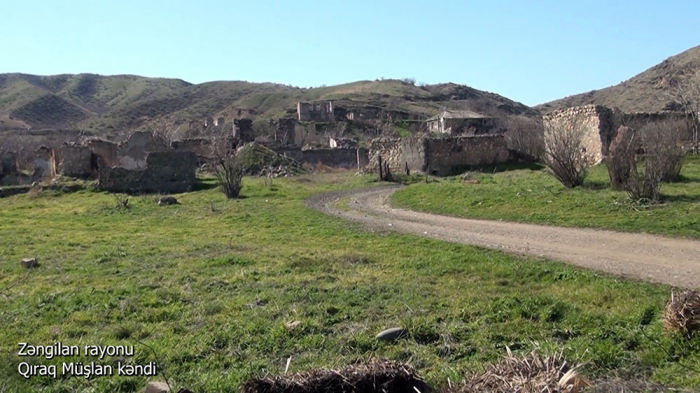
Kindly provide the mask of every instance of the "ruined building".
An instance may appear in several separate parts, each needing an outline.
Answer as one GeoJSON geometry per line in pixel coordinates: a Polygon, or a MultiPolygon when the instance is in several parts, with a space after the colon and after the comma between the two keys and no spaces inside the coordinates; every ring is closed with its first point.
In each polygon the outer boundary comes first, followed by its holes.
{"type": "Polygon", "coordinates": [[[479,136],[468,136],[437,138],[426,137],[396,138],[377,138],[371,142],[369,153],[369,162],[365,170],[373,172],[378,171],[380,158],[383,165],[387,165],[392,173],[404,173],[407,169],[411,172],[419,172],[442,176],[458,174],[470,168],[508,162],[511,158],[511,154],[506,145],[504,135],[481,135],[479,136]]]}
{"type": "Polygon", "coordinates": [[[334,109],[334,105],[333,101],[327,101],[323,102],[297,102],[297,113],[299,121],[310,121],[329,122],[335,120],[334,109]]]}
{"type": "Polygon", "coordinates": [[[98,186],[102,189],[115,192],[138,193],[147,192],[174,193],[187,192],[192,190],[196,182],[197,157],[193,152],[185,151],[179,152],[170,151],[166,152],[152,152],[147,155],[145,167],[136,169],[128,169],[121,167],[112,167],[105,165],[100,165],[99,172],[98,186]]]}
{"type": "Polygon", "coordinates": [[[426,120],[426,124],[429,132],[443,133],[455,135],[459,134],[466,135],[478,135],[490,133],[495,127],[495,119],[469,110],[446,110],[426,120]]]}

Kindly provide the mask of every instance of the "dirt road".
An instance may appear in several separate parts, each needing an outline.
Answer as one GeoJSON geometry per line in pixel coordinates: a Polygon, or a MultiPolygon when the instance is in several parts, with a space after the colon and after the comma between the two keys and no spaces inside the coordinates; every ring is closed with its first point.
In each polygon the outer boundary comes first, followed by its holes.
{"type": "Polygon", "coordinates": [[[670,238],[655,235],[623,233],[601,230],[557,227],[496,221],[465,219],[416,212],[390,207],[388,198],[399,186],[384,187],[318,195],[309,201],[309,206],[327,213],[362,223],[373,229],[390,230],[453,242],[474,245],[562,261],[616,275],[688,288],[700,287],[700,241],[670,238]],[[350,196],[349,211],[339,210],[333,206],[335,201],[350,196]]]}

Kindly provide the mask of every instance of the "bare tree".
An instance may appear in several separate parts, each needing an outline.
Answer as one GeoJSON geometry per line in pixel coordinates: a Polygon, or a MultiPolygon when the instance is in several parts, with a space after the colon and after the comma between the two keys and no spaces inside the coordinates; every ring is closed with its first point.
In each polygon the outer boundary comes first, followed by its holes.
{"type": "Polygon", "coordinates": [[[583,141],[584,131],[580,123],[561,123],[549,120],[544,123],[544,144],[543,161],[547,167],[551,172],[565,187],[572,188],[582,185],[589,169],[594,163],[593,157],[587,152],[583,141]]]}
{"type": "Polygon", "coordinates": [[[524,116],[512,116],[505,119],[501,120],[502,127],[507,131],[504,134],[508,148],[516,151],[532,158],[536,160],[542,158],[544,151],[544,131],[541,119],[535,119],[524,116]]]}
{"type": "Polygon", "coordinates": [[[666,96],[671,100],[671,106],[681,110],[685,113],[687,120],[691,127],[693,146],[694,151],[698,154],[699,142],[699,129],[700,101],[700,70],[694,70],[689,76],[680,75],[676,75],[673,79],[671,88],[667,92],[666,96]]]}

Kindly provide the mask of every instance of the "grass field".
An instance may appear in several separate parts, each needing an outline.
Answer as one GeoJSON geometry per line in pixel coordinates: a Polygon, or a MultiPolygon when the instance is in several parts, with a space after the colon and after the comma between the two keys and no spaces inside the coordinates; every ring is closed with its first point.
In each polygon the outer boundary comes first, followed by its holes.
{"type": "Polygon", "coordinates": [[[422,211],[464,217],[526,222],[562,226],[601,228],[632,232],[644,232],[700,239],[700,157],[689,155],[681,174],[681,181],[662,185],[663,202],[653,205],[636,203],[630,200],[625,192],[610,190],[606,166],[602,165],[593,167],[585,185],[575,189],[566,189],[542,168],[511,170],[494,173],[473,173],[480,184],[464,184],[460,176],[443,179],[429,183],[417,183],[394,194],[393,201],[396,206],[422,211]]]}
{"type": "MultiPolygon", "coordinates": [[[[114,195],[87,190],[69,194],[49,192],[13,196],[0,201],[0,392],[140,392],[148,379],[139,377],[66,378],[37,377],[26,380],[16,372],[20,361],[54,365],[69,361],[101,361],[94,358],[19,358],[19,341],[43,346],[59,341],[67,345],[134,345],[136,354],[129,362],[143,364],[156,359],[146,344],[157,352],[161,381],[164,370],[173,385],[185,386],[196,392],[234,391],[244,379],[255,373],[282,373],[291,355],[290,372],[345,365],[356,360],[377,357],[409,362],[435,386],[460,380],[465,373],[483,370],[485,363],[502,359],[508,347],[521,354],[538,347],[544,354],[562,350],[570,362],[588,362],[582,373],[593,379],[615,375],[637,380],[651,379],[674,387],[700,386],[700,337],[689,341],[662,331],[662,308],[670,293],[670,287],[622,280],[552,262],[512,256],[500,252],[395,234],[368,233],[353,224],[308,209],[304,201],[314,193],[370,185],[372,179],[347,173],[276,180],[270,188],[263,179],[246,179],[242,200],[227,201],[208,179],[202,190],[177,196],[182,205],[159,208],[150,196],[130,197],[130,209],[117,209],[114,195]],[[399,325],[409,328],[409,336],[394,343],[379,343],[373,338],[380,330],[399,325]],[[27,273],[18,262],[25,257],[39,257],[41,266],[27,273]],[[296,320],[301,324],[290,331],[285,325],[296,320]]],[[[514,178],[527,172],[516,172],[482,177],[482,188],[514,178]]],[[[554,192],[566,196],[539,173],[530,174],[554,192]]],[[[427,187],[464,187],[449,181],[427,187]]],[[[120,359],[106,358],[102,363],[115,364],[120,359]]],[[[417,184],[406,191],[422,190],[417,184]]],[[[533,184],[533,193],[544,192],[533,184]]],[[[605,193],[589,190],[575,192],[605,193]]]]}

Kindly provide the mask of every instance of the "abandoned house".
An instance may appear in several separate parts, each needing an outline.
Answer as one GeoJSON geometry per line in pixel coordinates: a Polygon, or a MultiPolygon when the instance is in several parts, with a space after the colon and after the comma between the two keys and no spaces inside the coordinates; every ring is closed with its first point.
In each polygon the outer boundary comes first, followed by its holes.
{"type": "Polygon", "coordinates": [[[473,167],[486,166],[507,162],[512,159],[511,152],[507,147],[504,135],[496,135],[459,136],[440,138],[424,137],[398,138],[376,138],[371,143],[369,153],[369,163],[364,169],[369,172],[374,172],[378,171],[380,159],[383,166],[387,166],[392,173],[419,172],[440,176],[455,175],[473,167]]]}
{"type": "Polygon", "coordinates": [[[495,126],[495,119],[473,111],[465,110],[446,110],[426,120],[427,127],[429,132],[443,133],[457,135],[479,135],[491,133],[495,126]]]}
{"type": "Polygon", "coordinates": [[[196,182],[197,157],[192,151],[169,151],[165,152],[152,152],[147,154],[145,168],[128,169],[121,167],[111,167],[107,165],[99,165],[99,173],[98,186],[106,191],[133,193],[151,192],[170,193],[188,192],[192,190],[196,182]]]}
{"type": "Polygon", "coordinates": [[[299,121],[312,121],[327,122],[335,120],[334,109],[334,105],[333,101],[327,101],[323,102],[297,102],[297,115],[299,121]]]}

